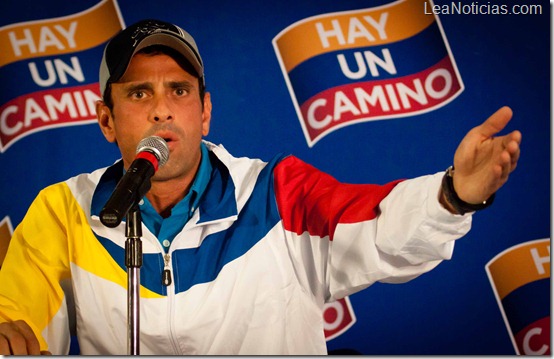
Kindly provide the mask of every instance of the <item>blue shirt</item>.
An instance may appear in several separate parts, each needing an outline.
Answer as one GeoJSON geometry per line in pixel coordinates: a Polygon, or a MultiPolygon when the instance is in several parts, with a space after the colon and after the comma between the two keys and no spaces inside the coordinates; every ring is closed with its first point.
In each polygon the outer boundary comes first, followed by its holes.
{"type": "Polygon", "coordinates": [[[195,179],[187,195],[179,202],[174,206],[169,217],[165,218],[159,215],[145,196],[140,206],[142,221],[147,228],[156,236],[162,245],[166,252],[174,238],[182,229],[191,217],[198,206],[200,199],[208,184],[211,175],[212,167],[209,158],[208,151],[204,143],[201,143],[201,162],[195,179]]]}

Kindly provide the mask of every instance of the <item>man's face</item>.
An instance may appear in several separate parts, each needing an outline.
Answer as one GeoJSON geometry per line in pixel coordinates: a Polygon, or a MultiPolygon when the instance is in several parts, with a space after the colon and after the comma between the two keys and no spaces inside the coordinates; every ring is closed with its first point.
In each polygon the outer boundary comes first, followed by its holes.
{"type": "Polygon", "coordinates": [[[153,181],[162,181],[177,178],[193,179],[199,164],[201,155],[200,144],[202,137],[208,135],[211,115],[210,94],[206,93],[203,107],[199,94],[198,79],[182,69],[173,58],[165,54],[138,54],[133,57],[125,74],[118,82],[112,84],[113,112],[101,103],[97,108],[100,126],[108,141],[117,142],[127,169],[135,157],[136,146],[143,138],[153,135],[160,136],[166,140],[170,151],[169,160],[154,176],[153,181]]]}

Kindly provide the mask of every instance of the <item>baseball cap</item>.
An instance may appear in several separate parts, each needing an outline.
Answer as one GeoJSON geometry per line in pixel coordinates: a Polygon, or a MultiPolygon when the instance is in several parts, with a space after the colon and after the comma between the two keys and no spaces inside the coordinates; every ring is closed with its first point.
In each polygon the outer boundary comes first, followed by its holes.
{"type": "Polygon", "coordinates": [[[159,20],[147,19],[138,22],[122,30],[111,39],[105,47],[100,67],[99,82],[101,94],[103,95],[108,83],[116,82],[123,76],[134,54],[145,47],[153,45],[163,45],[169,47],[183,55],[188,62],[193,66],[199,79],[204,83],[204,76],[203,63],[195,41],[191,35],[181,28],[173,24],[159,20]]]}

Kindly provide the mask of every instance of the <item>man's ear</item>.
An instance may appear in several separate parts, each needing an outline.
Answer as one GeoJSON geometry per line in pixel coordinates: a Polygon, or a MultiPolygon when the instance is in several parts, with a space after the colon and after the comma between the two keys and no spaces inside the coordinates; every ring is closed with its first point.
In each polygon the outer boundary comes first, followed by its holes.
{"type": "Polygon", "coordinates": [[[202,117],[202,132],[203,136],[207,136],[209,132],[211,120],[211,114],[212,108],[211,97],[209,92],[206,92],[204,98],[203,110],[202,117]]]}
{"type": "Polygon", "coordinates": [[[116,141],[116,137],[112,113],[108,106],[101,100],[96,102],[96,107],[97,119],[101,130],[108,142],[112,143],[116,141]]]}

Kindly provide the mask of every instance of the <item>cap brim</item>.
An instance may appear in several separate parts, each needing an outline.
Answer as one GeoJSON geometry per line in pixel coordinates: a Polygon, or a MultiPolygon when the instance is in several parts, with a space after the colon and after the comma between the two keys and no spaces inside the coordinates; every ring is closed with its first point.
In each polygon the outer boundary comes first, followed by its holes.
{"type": "Polygon", "coordinates": [[[196,72],[196,74],[199,78],[203,78],[203,67],[195,50],[182,40],[168,33],[155,33],[143,39],[136,48],[132,55],[133,56],[140,50],[152,45],[161,45],[169,47],[177,51],[185,57],[188,62],[192,65],[196,72]]]}

